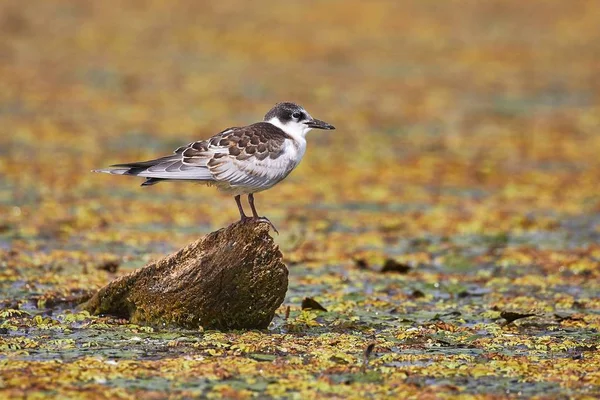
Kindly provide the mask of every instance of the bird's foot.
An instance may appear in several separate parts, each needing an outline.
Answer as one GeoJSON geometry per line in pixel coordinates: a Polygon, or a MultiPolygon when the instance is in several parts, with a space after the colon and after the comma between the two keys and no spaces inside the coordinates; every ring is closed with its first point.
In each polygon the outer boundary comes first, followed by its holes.
{"type": "Polygon", "coordinates": [[[256,220],[256,218],[247,216],[243,216],[240,218],[240,222],[243,224],[247,224],[245,223],[251,222],[256,220]]]}
{"type": "Polygon", "coordinates": [[[241,218],[241,222],[244,223],[251,221],[262,222],[269,224],[269,225],[279,236],[279,232],[272,222],[266,217],[251,217],[245,216],[241,218]]]}
{"type": "Polygon", "coordinates": [[[256,220],[260,222],[264,222],[270,225],[270,226],[279,236],[279,232],[272,222],[266,217],[257,217],[256,220]]]}

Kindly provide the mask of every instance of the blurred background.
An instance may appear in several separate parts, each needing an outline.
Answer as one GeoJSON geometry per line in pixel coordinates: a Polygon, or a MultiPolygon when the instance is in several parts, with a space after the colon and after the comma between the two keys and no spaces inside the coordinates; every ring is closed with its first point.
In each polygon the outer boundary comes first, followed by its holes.
{"type": "Polygon", "coordinates": [[[462,0],[112,1],[0,0],[0,397],[55,396],[66,398],[191,398],[214,393],[230,398],[282,396],[344,398],[528,397],[598,397],[600,306],[600,0],[462,0]],[[127,321],[76,313],[72,308],[108,281],[239,219],[235,201],[212,188],[186,183],[139,187],[144,179],[91,173],[92,169],[167,155],[180,145],[209,137],[225,128],[259,122],[275,102],[297,101],[315,117],[336,125],[336,131],[312,131],[303,163],[282,183],[256,196],[257,207],[282,233],[275,238],[291,271],[287,297],[268,332],[188,333],[132,325],[127,321]],[[305,296],[328,308],[326,313],[301,309],[305,296]],[[367,371],[366,347],[377,342],[367,371]]]}
{"type": "Polygon", "coordinates": [[[28,1],[5,0],[0,5],[0,226],[3,245],[42,246],[52,249],[103,246],[116,253],[125,245],[160,252],[238,219],[234,200],[211,189],[191,184],[165,184],[140,189],[141,179],[93,174],[90,169],[165,155],[184,143],[208,137],[227,127],[257,122],[278,101],[300,102],[313,116],[335,124],[337,131],[309,133],[307,153],[302,163],[284,183],[256,197],[259,213],[269,216],[283,233],[281,241],[303,234],[303,247],[318,259],[346,259],[347,251],[381,247],[399,237],[560,229],[565,218],[576,218],[590,233],[598,232],[600,157],[600,78],[600,3],[594,0],[486,1],[356,1],[352,0],[294,1],[28,1]]]}

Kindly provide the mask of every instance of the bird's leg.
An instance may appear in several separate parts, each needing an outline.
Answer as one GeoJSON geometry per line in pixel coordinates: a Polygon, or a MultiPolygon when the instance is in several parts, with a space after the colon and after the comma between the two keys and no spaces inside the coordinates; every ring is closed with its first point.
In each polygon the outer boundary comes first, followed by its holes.
{"type": "Polygon", "coordinates": [[[242,196],[238,195],[234,197],[237,204],[239,212],[240,212],[240,219],[243,221],[247,220],[249,218],[245,215],[241,202],[241,197],[242,196]]]}
{"type": "Polygon", "coordinates": [[[266,222],[270,225],[277,234],[279,234],[278,230],[276,228],[273,224],[268,218],[264,217],[260,217],[258,214],[254,204],[254,198],[253,193],[249,193],[251,194],[248,194],[248,201],[250,205],[253,214],[253,218],[266,222]]]}
{"type": "Polygon", "coordinates": [[[249,193],[251,194],[248,194],[248,201],[250,205],[253,215],[253,217],[258,219],[260,216],[258,214],[254,204],[254,198],[253,193],[249,193]]]}

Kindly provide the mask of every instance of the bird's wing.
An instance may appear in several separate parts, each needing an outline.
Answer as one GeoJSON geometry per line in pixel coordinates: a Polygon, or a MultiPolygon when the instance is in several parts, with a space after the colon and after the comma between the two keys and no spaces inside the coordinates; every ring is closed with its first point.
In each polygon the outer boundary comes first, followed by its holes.
{"type": "Polygon", "coordinates": [[[261,188],[267,187],[284,178],[295,165],[285,153],[286,139],[292,139],[279,128],[269,123],[261,122],[252,125],[227,129],[209,139],[193,142],[179,148],[171,155],[153,160],[113,165],[111,169],[97,170],[95,171],[124,175],[131,175],[170,180],[192,180],[226,182],[233,186],[247,186],[261,188]]]}

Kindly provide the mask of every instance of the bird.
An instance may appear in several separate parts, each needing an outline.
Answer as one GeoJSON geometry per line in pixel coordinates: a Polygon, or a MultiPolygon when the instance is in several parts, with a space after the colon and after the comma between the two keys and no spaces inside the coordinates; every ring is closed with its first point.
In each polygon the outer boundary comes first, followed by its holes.
{"type": "Polygon", "coordinates": [[[244,126],[228,128],[206,140],[199,140],[178,148],[170,155],[146,161],[116,164],[104,169],[97,169],[92,172],[120,175],[140,176],[146,179],[140,186],[151,186],[165,181],[188,182],[196,182],[215,187],[226,194],[233,195],[237,205],[241,222],[253,219],[268,222],[277,233],[277,230],[268,218],[259,216],[254,203],[254,194],[269,189],[286,178],[299,164],[306,152],[306,134],[313,129],[331,130],[336,129],[333,125],[313,117],[301,106],[292,102],[279,102],[265,114],[263,121],[244,126]],[[252,214],[251,218],[245,214],[241,201],[242,195],[247,195],[252,214]]]}

